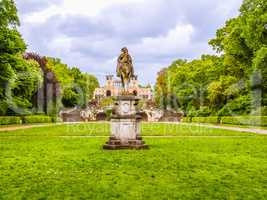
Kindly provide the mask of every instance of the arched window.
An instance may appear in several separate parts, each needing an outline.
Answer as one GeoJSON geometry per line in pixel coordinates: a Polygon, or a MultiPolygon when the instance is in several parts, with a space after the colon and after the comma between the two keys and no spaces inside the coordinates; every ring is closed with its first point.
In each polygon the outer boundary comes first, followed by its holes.
{"type": "Polygon", "coordinates": [[[106,91],[106,96],[109,97],[111,96],[111,91],[109,90],[106,91]]]}

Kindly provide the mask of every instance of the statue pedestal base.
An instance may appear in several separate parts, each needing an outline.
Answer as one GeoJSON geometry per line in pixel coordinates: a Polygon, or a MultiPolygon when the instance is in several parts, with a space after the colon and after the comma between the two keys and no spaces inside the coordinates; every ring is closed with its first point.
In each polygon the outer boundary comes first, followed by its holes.
{"type": "Polygon", "coordinates": [[[111,118],[111,135],[108,142],[103,146],[104,149],[108,149],[112,150],[119,149],[147,149],[149,145],[145,145],[140,134],[141,130],[141,118],[137,115],[137,111],[136,107],[138,103],[139,99],[134,96],[119,96],[114,106],[114,113],[111,118]]]}

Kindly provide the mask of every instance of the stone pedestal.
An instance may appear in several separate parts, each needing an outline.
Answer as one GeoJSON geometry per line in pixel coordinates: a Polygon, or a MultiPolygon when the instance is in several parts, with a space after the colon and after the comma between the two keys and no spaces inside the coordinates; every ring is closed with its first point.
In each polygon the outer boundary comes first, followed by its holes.
{"type": "Polygon", "coordinates": [[[149,147],[145,144],[142,140],[141,133],[141,117],[137,113],[137,106],[139,99],[134,96],[119,96],[116,101],[113,109],[113,113],[111,119],[111,135],[108,142],[102,147],[105,149],[144,149],[149,147]]]}

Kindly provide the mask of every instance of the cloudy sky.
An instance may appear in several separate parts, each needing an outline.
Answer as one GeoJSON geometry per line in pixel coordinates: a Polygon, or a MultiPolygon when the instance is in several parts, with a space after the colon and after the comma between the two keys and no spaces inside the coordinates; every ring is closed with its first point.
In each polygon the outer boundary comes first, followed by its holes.
{"type": "Polygon", "coordinates": [[[14,0],[16,1],[21,21],[20,31],[28,44],[28,51],[32,51],[43,55],[61,58],[63,62],[71,66],[77,66],[83,71],[95,74],[99,79],[103,83],[106,74],[115,74],[116,60],[122,47],[127,46],[134,60],[134,66],[140,81],[144,84],[150,83],[154,85],[157,72],[162,68],[167,66],[174,60],[179,58],[190,59],[197,58],[204,53],[213,53],[207,43],[209,39],[213,38],[217,29],[223,25],[228,18],[236,16],[243,0],[124,0],[14,0]]]}

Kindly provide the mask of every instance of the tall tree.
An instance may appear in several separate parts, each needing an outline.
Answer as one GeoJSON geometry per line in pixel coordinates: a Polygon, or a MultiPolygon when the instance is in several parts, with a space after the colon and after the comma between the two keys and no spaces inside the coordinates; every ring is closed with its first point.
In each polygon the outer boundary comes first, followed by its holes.
{"type": "Polygon", "coordinates": [[[99,86],[99,85],[98,81],[96,77],[87,73],[83,73],[79,70],[80,69],[75,67],[71,68],[65,64],[62,63],[60,59],[54,58],[47,58],[48,60],[48,68],[54,73],[56,78],[59,82],[62,93],[61,99],[64,107],[72,107],[77,106],[86,107],[89,101],[93,96],[93,95],[95,88],[99,86]]]}
{"type": "Polygon", "coordinates": [[[32,107],[31,98],[34,93],[36,89],[35,86],[40,79],[40,71],[36,62],[24,60],[22,56],[26,49],[26,45],[20,34],[17,30],[17,26],[19,25],[19,18],[18,18],[16,6],[13,0],[1,0],[0,5],[0,83],[1,87],[0,94],[0,114],[3,115],[7,113],[12,114],[23,114],[28,109],[32,107]]]}
{"type": "Polygon", "coordinates": [[[240,10],[240,15],[227,21],[224,27],[217,30],[215,38],[209,41],[209,44],[221,55],[217,56],[204,55],[199,59],[188,62],[174,62],[171,66],[164,70],[164,76],[160,73],[157,80],[156,88],[166,88],[166,83],[171,90],[171,93],[176,95],[181,109],[187,113],[194,113],[194,115],[211,113],[221,115],[242,114],[246,114],[252,111],[258,107],[267,105],[267,74],[266,70],[267,56],[267,0],[244,0],[240,10]],[[210,111],[203,113],[203,112],[207,107],[210,111]],[[169,75],[166,80],[165,75],[169,75]]]}
{"type": "Polygon", "coordinates": [[[19,25],[19,19],[17,13],[17,9],[15,4],[13,0],[1,0],[0,3],[0,26],[2,27],[6,27],[11,26],[15,27],[19,25]]]}

